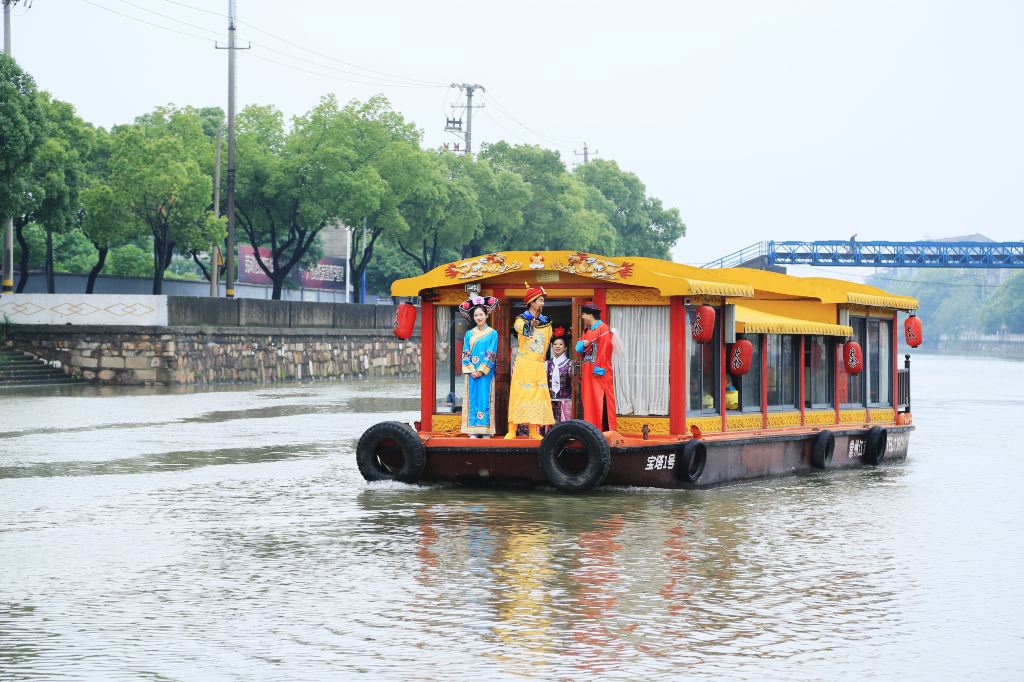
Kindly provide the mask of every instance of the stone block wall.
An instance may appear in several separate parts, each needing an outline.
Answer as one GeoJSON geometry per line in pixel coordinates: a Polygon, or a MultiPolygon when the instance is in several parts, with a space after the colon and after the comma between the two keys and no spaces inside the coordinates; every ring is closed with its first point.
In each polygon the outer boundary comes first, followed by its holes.
{"type": "Polygon", "coordinates": [[[49,361],[58,360],[67,372],[98,384],[143,385],[179,385],[247,382],[256,383],[317,379],[340,380],[355,378],[416,376],[420,371],[419,339],[397,340],[388,330],[356,329],[189,327],[90,327],[84,326],[16,325],[8,338],[15,347],[49,361]]]}

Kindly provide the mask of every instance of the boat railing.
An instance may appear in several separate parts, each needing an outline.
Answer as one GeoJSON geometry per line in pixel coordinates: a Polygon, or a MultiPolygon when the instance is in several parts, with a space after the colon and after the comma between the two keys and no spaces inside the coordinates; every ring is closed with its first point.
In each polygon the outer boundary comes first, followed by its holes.
{"type": "Polygon", "coordinates": [[[910,356],[908,353],[905,357],[905,368],[898,369],[897,384],[897,412],[910,412],[910,356]]]}

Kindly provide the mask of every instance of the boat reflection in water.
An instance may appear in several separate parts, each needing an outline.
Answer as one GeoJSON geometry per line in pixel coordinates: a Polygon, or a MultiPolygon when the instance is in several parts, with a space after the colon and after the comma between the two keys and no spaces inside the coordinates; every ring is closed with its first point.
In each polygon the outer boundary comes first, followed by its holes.
{"type": "MultiPolygon", "coordinates": [[[[859,556],[849,556],[829,524],[801,530],[786,526],[785,519],[819,505],[836,503],[835,518],[865,502],[862,488],[820,478],[769,482],[702,493],[609,490],[583,498],[568,498],[556,493],[508,494],[466,489],[371,487],[359,495],[359,502],[374,520],[388,526],[392,535],[415,543],[416,591],[431,595],[412,606],[420,626],[432,631],[457,621],[461,633],[478,632],[474,642],[460,642],[460,649],[475,651],[507,673],[578,677],[630,670],[640,674],[682,670],[691,664],[735,666],[737,654],[767,652],[781,662],[793,657],[825,660],[836,647],[849,646],[841,629],[864,619],[883,618],[886,627],[899,627],[887,607],[897,595],[871,577],[894,561],[891,552],[867,542],[853,542],[859,556]],[[784,486],[783,502],[772,501],[784,486]],[[537,667],[524,672],[523,660],[537,667]]],[[[870,489],[885,485],[898,470],[874,470],[857,479],[870,489]]],[[[859,536],[857,528],[843,532],[859,536]]]]}

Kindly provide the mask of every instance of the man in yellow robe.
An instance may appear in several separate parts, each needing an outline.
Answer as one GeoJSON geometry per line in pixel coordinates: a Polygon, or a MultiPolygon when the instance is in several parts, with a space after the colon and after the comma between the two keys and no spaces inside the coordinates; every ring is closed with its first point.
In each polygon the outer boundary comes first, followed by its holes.
{"type": "Polygon", "coordinates": [[[552,324],[542,313],[546,291],[540,286],[531,287],[527,284],[528,289],[524,299],[528,309],[514,320],[514,328],[518,336],[518,351],[512,371],[509,404],[509,428],[506,438],[516,438],[518,424],[528,424],[530,439],[540,439],[539,426],[554,424],[554,419],[551,406],[546,367],[547,354],[552,335],[552,324]]]}

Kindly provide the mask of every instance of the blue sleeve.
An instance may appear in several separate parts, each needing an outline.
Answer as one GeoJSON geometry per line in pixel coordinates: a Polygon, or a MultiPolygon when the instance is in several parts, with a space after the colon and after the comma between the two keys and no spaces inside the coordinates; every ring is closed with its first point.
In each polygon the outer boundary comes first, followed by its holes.
{"type": "Polygon", "coordinates": [[[605,368],[595,366],[593,370],[593,375],[598,376],[604,376],[606,372],[605,368]]]}
{"type": "Polygon", "coordinates": [[[493,329],[490,334],[478,344],[481,358],[481,371],[494,371],[496,360],[496,355],[498,348],[498,333],[493,329]]]}
{"type": "Polygon", "coordinates": [[[583,353],[584,349],[583,340],[579,340],[575,345],[575,349],[577,353],[583,353]]]}
{"type": "Polygon", "coordinates": [[[464,369],[472,367],[471,358],[472,354],[471,347],[471,338],[472,330],[468,330],[465,334],[463,342],[463,348],[461,362],[464,369]]]}

